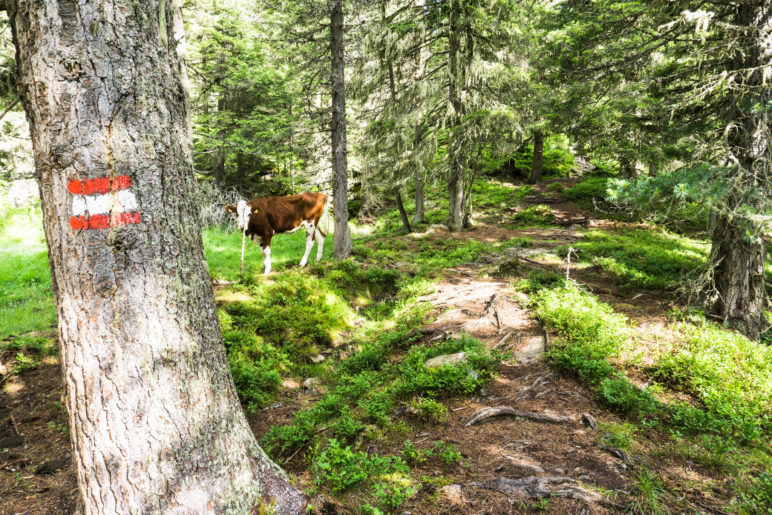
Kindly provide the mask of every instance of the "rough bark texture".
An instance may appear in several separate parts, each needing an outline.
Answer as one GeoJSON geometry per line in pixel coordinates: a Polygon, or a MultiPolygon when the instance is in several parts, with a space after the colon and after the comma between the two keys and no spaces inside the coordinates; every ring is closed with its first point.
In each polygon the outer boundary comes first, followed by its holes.
{"type": "Polygon", "coordinates": [[[541,130],[534,131],[534,146],[532,168],[531,173],[528,181],[533,184],[541,182],[543,174],[543,159],[544,135],[541,130]]]}
{"type": "Polygon", "coordinates": [[[460,0],[450,0],[448,34],[448,97],[453,112],[448,122],[449,136],[448,150],[449,178],[448,184],[449,194],[449,209],[447,225],[451,232],[463,229],[464,213],[464,171],[460,160],[462,151],[460,143],[461,137],[458,133],[461,118],[462,104],[460,96],[460,88],[462,84],[460,79],[458,61],[461,53],[460,44],[461,24],[459,19],[462,13],[462,8],[460,0]]]}
{"type": "Polygon", "coordinates": [[[30,124],[59,322],[62,363],[78,481],[85,513],[218,512],[248,513],[262,504],[275,506],[282,513],[300,513],[306,501],[258,446],[242,412],[227,365],[206,266],[195,204],[186,78],[180,55],[182,37],[181,0],[30,1],[15,0],[8,10],[17,50],[19,87],[30,124]],[[73,230],[70,225],[73,196],[68,190],[68,181],[119,176],[130,176],[142,223],[90,230],[73,230]]]}
{"type": "Polygon", "coordinates": [[[754,105],[768,105],[772,97],[769,85],[764,83],[761,71],[772,64],[772,2],[768,1],[737,6],[736,25],[751,28],[743,40],[745,44],[735,51],[734,65],[744,79],[743,87],[737,88],[728,117],[732,125],[727,132],[727,141],[732,160],[738,171],[738,187],[730,199],[726,210],[718,211],[711,235],[712,243],[710,261],[716,298],[711,305],[712,311],[729,325],[753,339],[758,339],[768,324],[764,313],[767,303],[764,281],[764,260],[763,230],[742,214],[745,206],[750,206],[755,212],[763,212],[768,202],[770,174],[770,128],[769,109],[754,109],[754,105]]]}
{"type": "Polygon", "coordinates": [[[331,137],[332,151],[333,181],[334,216],[335,227],[334,238],[334,256],[339,259],[344,259],[350,256],[352,248],[352,242],[348,222],[347,189],[346,107],[345,96],[343,20],[343,0],[330,0],[331,26],[330,36],[332,103],[331,137]]]}

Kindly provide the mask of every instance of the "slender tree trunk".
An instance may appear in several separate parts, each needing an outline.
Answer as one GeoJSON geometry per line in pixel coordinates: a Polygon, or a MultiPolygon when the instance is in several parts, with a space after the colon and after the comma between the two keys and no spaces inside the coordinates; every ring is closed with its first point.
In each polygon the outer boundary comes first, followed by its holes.
{"type": "Polygon", "coordinates": [[[656,177],[658,174],[658,168],[659,170],[657,163],[653,161],[650,161],[648,165],[648,173],[650,177],[656,177]]]}
{"type": "Polygon", "coordinates": [[[187,82],[180,53],[182,42],[181,1],[63,0],[56,2],[13,0],[8,11],[17,52],[19,88],[30,125],[59,324],[62,363],[74,456],[84,512],[89,513],[200,513],[251,512],[263,505],[284,513],[301,513],[306,502],[280,469],[261,451],[244,417],[227,364],[204,256],[194,190],[187,82]]]}
{"type": "Polygon", "coordinates": [[[460,143],[461,137],[459,129],[461,117],[462,106],[459,90],[461,86],[459,74],[460,40],[461,28],[460,19],[462,8],[460,0],[450,0],[448,36],[448,73],[449,77],[448,94],[453,114],[449,117],[448,128],[449,192],[449,209],[447,225],[451,232],[463,229],[464,207],[464,171],[460,162],[462,150],[460,143]]]}
{"type": "Polygon", "coordinates": [[[765,286],[763,228],[746,214],[747,207],[760,214],[768,205],[771,154],[770,121],[769,109],[750,109],[754,105],[768,105],[772,98],[769,86],[764,87],[762,71],[772,65],[772,14],[769,1],[755,4],[743,4],[737,8],[736,22],[739,26],[753,28],[743,39],[744,47],[735,50],[734,64],[736,70],[752,70],[740,72],[746,83],[738,88],[728,118],[733,128],[727,132],[727,144],[741,180],[741,186],[733,192],[725,209],[719,210],[711,235],[712,244],[710,262],[715,293],[709,308],[729,325],[753,339],[758,339],[768,324],[764,312],[767,306],[765,286]]]}
{"type": "Polygon", "coordinates": [[[396,201],[401,217],[403,227],[407,233],[411,233],[412,231],[407,213],[404,206],[401,194],[397,189],[396,196],[396,201]]]}
{"type": "Polygon", "coordinates": [[[534,146],[532,168],[529,178],[529,182],[533,185],[542,181],[543,171],[543,159],[544,135],[541,130],[536,130],[534,133],[534,146]]]}
{"type": "MultiPolygon", "coordinates": [[[[414,159],[415,163],[415,171],[414,175],[415,187],[415,209],[413,219],[413,224],[416,225],[423,222],[425,209],[424,204],[424,171],[423,164],[418,159],[414,159]]],[[[422,45],[416,52],[414,78],[414,83],[419,83],[423,78],[423,73],[424,61],[423,54],[424,50],[422,45]]],[[[423,134],[422,121],[422,113],[420,113],[415,127],[415,140],[413,144],[414,150],[418,148],[423,134]]],[[[418,16],[424,16],[424,0],[416,0],[415,5],[418,16]]]]}
{"type": "MultiPolygon", "coordinates": [[[[225,162],[226,160],[225,151],[221,142],[218,142],[219,148],[213,153],[213,176],[216,184],[223,184],[225,177],[225,162]]],[[[217,112],[221,114],[224,109],[224,100],[222,92],[217,102],[217,112]]],[[[225,130],[220,130],[217,135],[220,140],[226,140],[225,130]]]]}
{"type": "Polygon", "coordinates": [[[346,123],[345,80],[344,75],[343,0],[330,0],[331,22],[331,38],[330,42],[331,64],[332,121],[331,126],[334,214],[335,229],[334,236],[334,258],[345,259],[351,255],[352,245],[350,230],[348,224],[346,123]]]}

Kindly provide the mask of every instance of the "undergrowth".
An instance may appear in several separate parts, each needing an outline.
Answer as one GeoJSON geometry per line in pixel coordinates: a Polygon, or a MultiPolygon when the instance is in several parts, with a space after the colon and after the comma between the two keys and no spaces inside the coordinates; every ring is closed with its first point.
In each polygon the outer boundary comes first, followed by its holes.
{"type": "MultiPolygon", "coordinates": [[[[636,428],[663,428],[676,443],[686,439],[689,443],[679,453],[705,466],[721,468],[737,477],[742,486],[739,501],[748,513],[758,513],[759,499],[765,499],[765,475],[753,479],[753,474],[772,463],[772,450],[768,444],[772,429],[772,349],[706,320],[678,323],[674,328],[678,337],[656,349],[648,348],[650,364],[641,365],[635,356],[638,343],[630,321],[594,296],[554,274],[539,272],[520,282],[519,289],[530,293],[530,301],[536,314],[556,335],[547,354],[552,365],[570,375],[574,375],[591,388],[604,405],[622,415],[636,426],[621,426],[610,432],[611,444],[619,449],[629,447],[636,428]],[[650,386],[642,386],[628,377],[628,372],[649,377],[650,386]]],[[[658,479],[643,468],[638,472],[636,496],[631,510],[644,512],[664,512],[655,495],[662,488],[658,479]]]]}
{"type": "MultiPolygon", "coordinates": [[[[571,243],[580,260],[591,263],[615,279],[625,291],[633,288],[656,289],[674,288],[690,274],[698,273],[707,261],[708,243],[663,231],[638,229],[634,230],[619,230],[612,232],[598,230],[588,231],[581,240],[571,243]]],[[[568,250],[565,246],[558,251],[564,257],[568,250]]]]}

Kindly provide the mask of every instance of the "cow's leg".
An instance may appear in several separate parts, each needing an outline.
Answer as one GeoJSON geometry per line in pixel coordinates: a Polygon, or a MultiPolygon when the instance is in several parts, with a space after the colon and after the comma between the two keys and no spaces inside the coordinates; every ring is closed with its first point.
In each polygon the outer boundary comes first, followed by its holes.
{"type": "Polygon", "coordinates": [[[316,262],[318,262],[322,259],[325,236],[318,227],[315,230],[315,237],[317,245],[317,251],[316,262]]]}
{"type": "Polygon", "coordinates": [[[307,235],[305,252],[301,261],[300,262],[300,266],[303,267],[306,265],[312,248],[314,243],[314,234],[316,230],[316,226],[313,222],[306,227],[307,235]]]}
{"type": "Polygon", "coordinates": [[[271,252],[270,243],[262,248],[262,250],[264,257],[264,274],[269,275],[271,271],[271,252]]]}

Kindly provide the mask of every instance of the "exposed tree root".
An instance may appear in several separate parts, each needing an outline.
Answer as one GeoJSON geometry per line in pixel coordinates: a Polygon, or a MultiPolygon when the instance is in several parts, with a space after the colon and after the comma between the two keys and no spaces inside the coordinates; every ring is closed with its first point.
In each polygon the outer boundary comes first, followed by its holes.
{"type": "Polygon", "coordinates": [[[551,423],[555,424],[572,423],[576,421],[570,417],[552,415],[544,413],[535,413],[522,411],[506,406],[497,406],[499,407],[486,408],[475,413],[466,424],[467,427],[478,423],[485,419],[497,416],[508,415],[515,416],[539,422],[551,423]]]}

